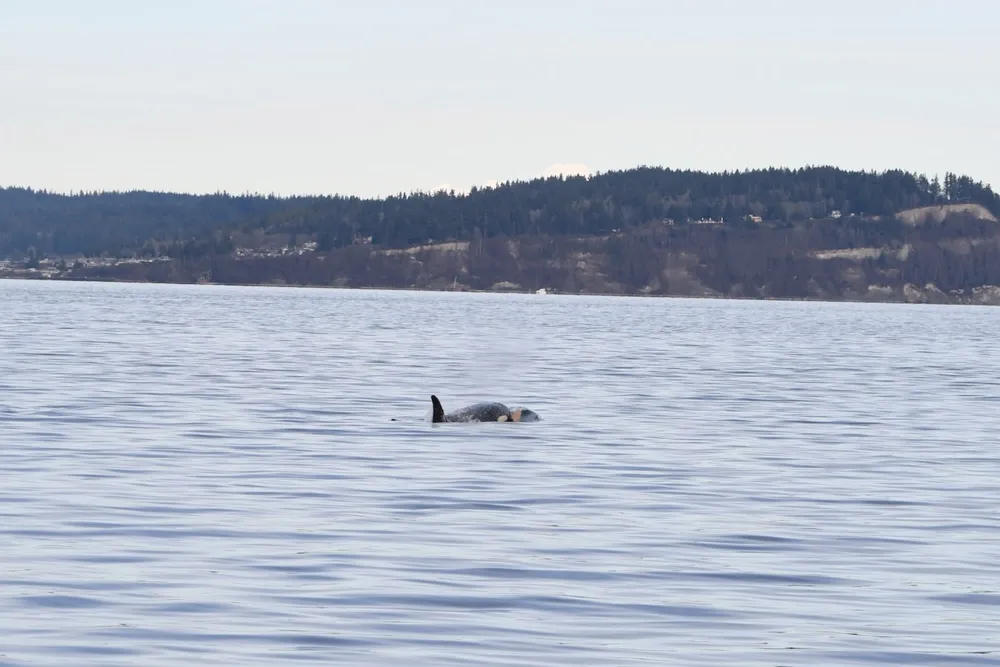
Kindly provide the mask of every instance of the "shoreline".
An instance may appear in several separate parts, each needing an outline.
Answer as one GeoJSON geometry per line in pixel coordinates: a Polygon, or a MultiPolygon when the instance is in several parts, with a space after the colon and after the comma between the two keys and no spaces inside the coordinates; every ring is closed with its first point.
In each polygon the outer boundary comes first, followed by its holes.
{"type": "Polygon", "coordinates": [[[279,283],[221,283],[206,281],[180,282],[97,278],[66,278],[46,276],[30,276],[0,275],[0,280],[19,280],[37,282],[174,285],[195,286],[281,288],[332,290],[414,292],[431,293],[451,293],[500,294],[546,297],[586,296],[591,297],[667,299],[689,299],[748,302],[760,301],[765,302],[840,303],[908,305],[997,307],[1000,303],[966,302],[959,301],[933,302],[898,299],[883,300],[851,298],[787,297],[764,297],[708,295],[654,294],[630,294],[607,292],[550,292],[540,295],[530,291],[515,290],[447,289],[416,287],[312,285],[279,283]]]}

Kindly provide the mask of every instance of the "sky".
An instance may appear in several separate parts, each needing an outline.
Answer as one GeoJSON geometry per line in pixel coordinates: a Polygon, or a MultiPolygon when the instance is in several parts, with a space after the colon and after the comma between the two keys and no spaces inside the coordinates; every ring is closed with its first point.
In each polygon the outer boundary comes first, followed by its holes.
{"type": "Polygon", "coordinates": [[[760,0],[355,0],[127,0],[4,0],[0,5],[0,186],[25,186],[59,192],[140,189],[200,193],[346,194],[366,197],[530,179],[545,174],[602,172],[646,165],[707,170],[833,165],[850,169],[899,168],[925,174],[964,173],[1000,189],[1000,4],[994,0],[839,0],[835,2],[760,0]]]}

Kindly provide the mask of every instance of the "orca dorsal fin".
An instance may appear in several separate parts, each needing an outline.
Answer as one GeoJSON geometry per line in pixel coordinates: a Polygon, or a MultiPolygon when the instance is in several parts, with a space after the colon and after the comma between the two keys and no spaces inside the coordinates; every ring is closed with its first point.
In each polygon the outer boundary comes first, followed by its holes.
{"type": "Polygon", "coordinates": [[[431,395],[431,399],[433,408],[432,423],[440,423],[445,421],[443,408],[439,400],[435,395],[431,395]]]}

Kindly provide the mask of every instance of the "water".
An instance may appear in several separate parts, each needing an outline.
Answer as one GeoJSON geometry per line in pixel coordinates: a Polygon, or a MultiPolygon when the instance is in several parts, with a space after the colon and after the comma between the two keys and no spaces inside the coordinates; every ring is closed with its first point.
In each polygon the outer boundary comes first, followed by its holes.
{"type": "Polygon", "coordinates": [[[1000,346],[1000,308],[827,304],[0,281],[0,665],[666,665],[1000,664],[1000,346]],[[545,421],[534,424],[429,425],[431,392],[449,409],[493,398],[535,409],[545,421]]]}

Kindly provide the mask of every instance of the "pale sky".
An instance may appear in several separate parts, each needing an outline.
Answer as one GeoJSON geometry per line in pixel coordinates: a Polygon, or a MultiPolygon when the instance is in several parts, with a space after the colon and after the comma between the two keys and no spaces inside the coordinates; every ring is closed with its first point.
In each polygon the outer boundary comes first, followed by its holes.
{"type": "Polygon", "coordinates": [[[995,0],[830,1],[728,0],[502,0],[0,0],[0,186],[29,186],[57,191],[146,189],[192,192],[379,195],[533,177],[562,170],[592,172],[649,165],[710,170],[827,164],[854,169],[902,168],[931,175],[951,170],[1000,187],[1000,3],[995,0]]]}

